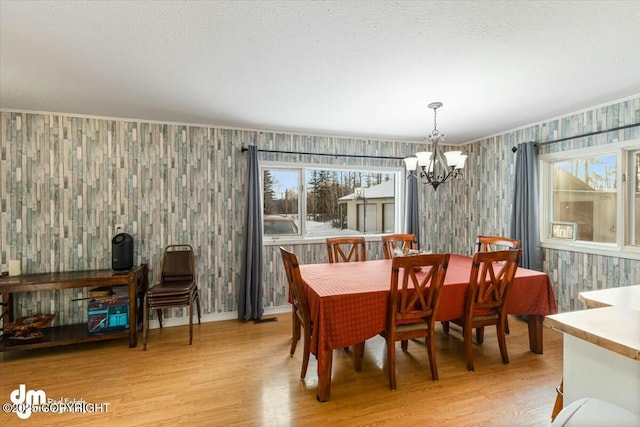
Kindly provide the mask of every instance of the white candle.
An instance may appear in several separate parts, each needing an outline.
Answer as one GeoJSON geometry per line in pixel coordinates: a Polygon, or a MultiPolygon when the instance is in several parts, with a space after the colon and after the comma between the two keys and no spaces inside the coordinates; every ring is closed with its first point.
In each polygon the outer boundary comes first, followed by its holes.
{"type": "Polygon", "coordinates": [[[19,260],[10,260],[9,263],[9,276],[17,276],[21,274],[21,261],[19,260]]]}

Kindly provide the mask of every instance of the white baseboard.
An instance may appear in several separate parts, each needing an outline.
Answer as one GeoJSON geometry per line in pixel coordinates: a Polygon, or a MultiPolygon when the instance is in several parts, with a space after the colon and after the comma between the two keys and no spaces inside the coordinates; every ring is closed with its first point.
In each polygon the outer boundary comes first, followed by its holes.
{"type": "MultiPolygon", "coordinates": [[[[206,314],[201,316],[201,323],[238,319],[238,313],[235,311],[230,312],[206,314]]],[[[188,325],[189,321],[188,317],[179,317],[177,318],[163,318],[163,327],[167,327],[188,325]]],[[[291,311],[291,305],[283,306],[265,308],[263,315],[270,315],[286,313],[291,311]]],[[[149,328],[154,329],[159,328],[159,323],[157,319],[154,319],[149,321],[149,328]]],[[[197,322],[197,315],[194,313],[194,322],[197,322]]]]}

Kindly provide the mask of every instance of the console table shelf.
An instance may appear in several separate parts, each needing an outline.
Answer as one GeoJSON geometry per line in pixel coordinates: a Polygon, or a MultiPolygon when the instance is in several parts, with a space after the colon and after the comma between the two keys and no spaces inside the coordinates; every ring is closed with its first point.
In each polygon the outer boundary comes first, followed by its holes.
{"type": "Polygon", "coordinates": [[[119,338],[124,338],[129,336],[129,331],[127,330],[104,333],[89,333],[87,329],[87,324],[78,324],[44,328],[40,330],[44,336],[33,340],[16,340],[4,335],[0,341],[0,351],[21,350],[25,350],[74,344],[85,342],[91,342],[109,340],[119,338]]]}
{"type": "Polygon", "coordinates": [[[13,293],[37,291],[124,285],[128,286],[129,308],[129,330],[100,333],[89,333],[87,323],[50,327],[41,329],[43,336],[33,340],[16,340],[4,335],[0,340],[0,351],[23,350],[73,344],[84,342],[92,342],[129,337],[129,347],[135,347],[137,343],[137,332],[142,320],[141,312],[143,296],[148,287],[148,268],[146,263],[119,274],[110,270],[99,270],[32,274],[0,278],[0,291],[5,310],[2,316],[4,324],[14,321],[13,304],[13,293]]]}

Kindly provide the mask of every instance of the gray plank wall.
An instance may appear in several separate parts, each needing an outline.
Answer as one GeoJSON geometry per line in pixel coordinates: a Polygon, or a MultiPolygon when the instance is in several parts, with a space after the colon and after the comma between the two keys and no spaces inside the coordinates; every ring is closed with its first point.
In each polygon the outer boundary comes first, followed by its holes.
{"type": "MultiPolygon", "coordinates": [[[[239,148],[254,143],[260,148],[325,153],[351,153],[404,157],[423,147],[410,142],[304,135],[195,126],[3,111],[0,115],[1,135],[0,156],[0,269],[6,271],[10,260],[21,259],[23,273],[68,270],[110,268],[111,239],[117,222],[135,237],[135,263],[149,263],[152,280],[157,274],[162,248],[169,243],[188,242],[196,249],[199,283],[204,314],[210,318],[236,311],[240,271],[246,190],[246,156],[239,148]]],[[[640,121],[640,97],[473,142],[461,148],[469,155],[464,180],[452,182],[436,191],[423,186],[420,197],[424,221],[421,236],[424,247],[431,250],[471,254],[476,234],[508,234],[515,162],[511,147],[521,141],[543,141],[640,121]]],[[[544,249],[544,269],[550,273],[561,311],[581,308],[577,295],[578,291],[640,283],[638,261],[544,249]]],[[[16,315],[26,315],[36,312],[57,312],[56,324],[86,321],[86,301],[70,302],[73,298],[86,296],[87,289],[17,295],[16,315]]],[[[286,306],[286,285],[277,246],[266,246],[264,264],[264,307],[286,306]]],[[[262,153],[260,159],[335,165],[398,166],[395,161],[262,153]]],[[[547,146],[547,150],[563,150],[639,138],[638,129],[547,146]]],[[[302,262],[326,262],[324,244],[286,245],[297,252],[302,262]]],[[[377,242],[368,242],[369,259],[383,257],[377,242]]],[[[186,314],[175,309],[168,315],[178,321],[186,314]]]]}

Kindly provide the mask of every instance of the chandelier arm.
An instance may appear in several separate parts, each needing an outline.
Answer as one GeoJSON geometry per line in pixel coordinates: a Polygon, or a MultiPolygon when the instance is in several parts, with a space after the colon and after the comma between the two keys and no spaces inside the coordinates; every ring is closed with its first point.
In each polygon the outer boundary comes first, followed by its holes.
{"type": "MultiPolygon", "coordinates": [[[[437,161],[440,165],[440,170],[444,172],[448,172],[448,166],[447,161],[444,155],[440,149],[437,149],[434,153],[434,157],[437,156],[437,161]]],[[[434,173],[435,171],[435,164],[434,166],[434,173]]]]}

